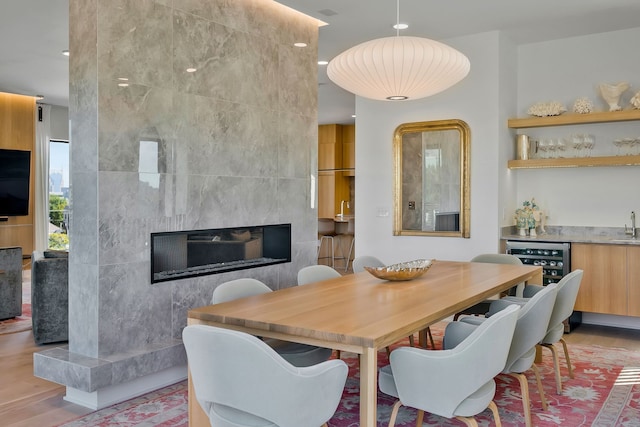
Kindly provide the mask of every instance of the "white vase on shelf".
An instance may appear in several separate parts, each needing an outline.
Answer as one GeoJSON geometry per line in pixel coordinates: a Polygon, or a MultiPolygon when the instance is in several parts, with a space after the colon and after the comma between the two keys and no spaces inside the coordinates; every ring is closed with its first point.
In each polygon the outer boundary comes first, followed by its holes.
{"type": "Polygon", "coordinates": [[[599,88],[602,98],[606,101],[609,106],[609,111],[618,111],[622,109],[619,103],[620,98],[623,92],[625,92],[630,87],[629,83],[625,82],[619,82],[621,83],[614,84],[600,83],[599,88]]]}

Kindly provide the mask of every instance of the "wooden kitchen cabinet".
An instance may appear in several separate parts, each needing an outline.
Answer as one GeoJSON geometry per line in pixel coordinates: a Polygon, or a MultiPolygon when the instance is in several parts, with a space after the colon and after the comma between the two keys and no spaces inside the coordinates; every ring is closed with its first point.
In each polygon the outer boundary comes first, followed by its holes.
{"type": "MultiPolygon", "coordinates": [[[[350,197],[349,181],[346,174],[342,171],[318,171],[318,218],[329,219],[334,219],[336,215],[340,213],[340,204],[342,200],[349,201],[350,197]]],[[[345,205],[345,215],[347,208],[345,205]]]]}
{"type": "Polygon", "coordinates": [[[636,246],[627,246],[627,260],[628,268],[627,272],[628,294],[628,316],[636,316],[640,317],[640,247],[636,246]]]}
{"type": "Polygon", "coordinates": [[[571,270],[582,269],[584,273],[574,310],[588,312],[629,316],[640,316],[640,290],[635,286],[640,276],[640,267],[637,262],[640,256],[640,247],[625,245],[593,244],[583,244],[573,243],[571,249],[571,270]]]}
{"type": "Polygon", "coordinates": [[[340,212],[341,201],[345,201],[344,214],[353,214],[346,206],[346,202],[352,202],[351,191],[355,168],[355,125],[347,125],[330,124],[318,126],[318,218],[325,219],[334,219],[340,212]]]}
{"type": "Polygon", "coordinates": [[[342,143],[343,151],[342,149],[343,167],[349,176],[355,175],[355,125],[342,125],[342,143]]]}
{"type": "Polygon", "coordinates": [[[332,124],[318,125],[318,170],[331,170],[342,169],[343,165],[343,145],[342,141],[343,135],[342,125],[332,124]]]}

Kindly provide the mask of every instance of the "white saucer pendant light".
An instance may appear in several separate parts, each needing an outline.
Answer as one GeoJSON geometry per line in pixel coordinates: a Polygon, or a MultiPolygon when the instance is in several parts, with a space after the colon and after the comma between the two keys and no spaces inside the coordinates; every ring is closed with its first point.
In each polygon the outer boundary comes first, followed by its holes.
{"type": "Polygon", "coordinates": [[[347,50],[330,61],[327,70],[328,77],[339,86],[359,96],[377,100],[410,100],[422,98],[439,93],[459,82],[469,73],[470,65],[468,58],[460,52],[442,43],[425,38],[398,36],[377,39],[362,43],[347,50]]]}

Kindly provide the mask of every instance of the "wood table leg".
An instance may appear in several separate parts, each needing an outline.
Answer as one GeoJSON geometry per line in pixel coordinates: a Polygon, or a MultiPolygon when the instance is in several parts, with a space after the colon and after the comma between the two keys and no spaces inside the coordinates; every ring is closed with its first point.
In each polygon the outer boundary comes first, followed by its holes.
{"type": "Polygon", "coordinates": [[[190,371],[188,373],[188,415],[189,427],[210,427],[210,422],[208,417],[202,408],[197,401],[195,397],[195,393],[193,387],[190,371]]]}
{"type": "Polygon", "coordinates": [[[360,359],[360,427],[376,427],[377,391],[377,350],[373,348],[366,348],[360,359]]]}

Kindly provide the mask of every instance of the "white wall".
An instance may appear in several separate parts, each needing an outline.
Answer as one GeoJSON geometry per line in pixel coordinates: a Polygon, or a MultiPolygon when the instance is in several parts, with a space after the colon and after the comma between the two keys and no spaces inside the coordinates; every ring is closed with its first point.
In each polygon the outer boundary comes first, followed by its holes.
{"type": "Polygon", "coordinates": [[[471,63],[471,72],[461,83],[442,93],[425,99],[401,102],[374,101],[360,97],[356,98],[356,219],[356,255],[373,254],[388,263],[420,258],[467,260],[479,252],[494,252],[498,250],[500,216],[500,183],[506,180],[506,159],[512,155],[511,146],[499,142],[510,137],[506,124],[507,106],[515,107],[515,79],[512,72],[516,65],[515,50],[497,31],[445,41],[468,56],[471,63]],[[434,237],[393,236],[393,176],[392,139],[395,128],[402,123],[456,118],[466,121],[471,129],[471,239],[434,237]]]}
{"type": "MultiPolygon", "coordinates": [[[[534,103],[555,100],[563,103],[570,111],[576,98],[585,96],[592,100],[599,111],[609,110],[596,88],[599,83],[629,82],[632,86],[622,97],[622,107],[629,108],[629,100],[640,88],[640,57],[637,53],[637,42],[640,38],[640,28],[578,37],[520,46],[518,50],[518,117],[525,117],[527,109],[534,103]]],[[[512,171],[517,178],[517,193],[518,203],[533,197],[548,215],[548,224],[554,225],[623,227],[625,223],[629,224],[630,210],[640,210],[640,167],[603,167],[595,168],[520,170],[512,171]]],[[[624,137],[640,137],[640,122],[557,127],[536,129],[522,129],[517,132],[530,134],[533,138],[546,137],[565,137],[575,133],[592,133],[597,138],[593,155],[611,155],[615,153],[611,140],[624,137]]]]}

